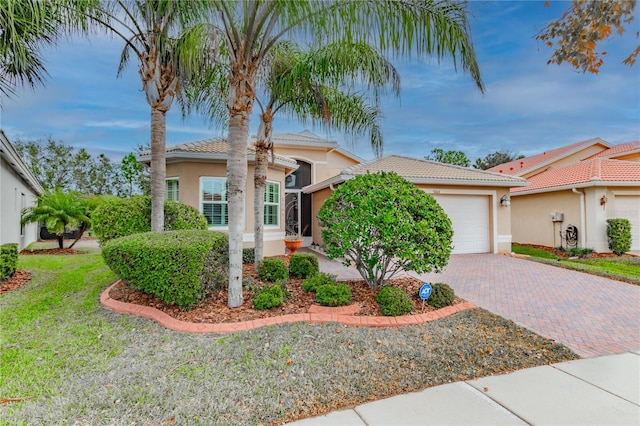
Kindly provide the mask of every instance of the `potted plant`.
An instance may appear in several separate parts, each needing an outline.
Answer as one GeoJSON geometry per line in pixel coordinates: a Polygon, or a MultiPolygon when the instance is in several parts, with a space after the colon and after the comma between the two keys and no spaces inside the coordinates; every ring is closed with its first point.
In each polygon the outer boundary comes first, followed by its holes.
{"type": "Polygon", "coordinates": [[[289,256],[295,253],[302,247],[303,241],[303,237],[299,234],[286,234],[284,242],[285,242],[285,246],[289,251],[289,256]]]}

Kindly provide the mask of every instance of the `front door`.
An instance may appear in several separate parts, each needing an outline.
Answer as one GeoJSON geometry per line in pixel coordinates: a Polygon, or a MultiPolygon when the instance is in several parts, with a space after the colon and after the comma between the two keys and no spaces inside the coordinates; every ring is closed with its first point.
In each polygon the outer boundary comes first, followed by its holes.
{"type": "Polygon", "coordinates": [[[312,216],[312,195],[303,193],[302,188],[311,184],[311,164],[304,161],[298,160],[298,169],[287,177],[285,183],[285,230],[288,235],[294,235],[299,234],[304,238],[303,246],[309,246],[312,242],[312,226],[311,222],[312,216]]]}

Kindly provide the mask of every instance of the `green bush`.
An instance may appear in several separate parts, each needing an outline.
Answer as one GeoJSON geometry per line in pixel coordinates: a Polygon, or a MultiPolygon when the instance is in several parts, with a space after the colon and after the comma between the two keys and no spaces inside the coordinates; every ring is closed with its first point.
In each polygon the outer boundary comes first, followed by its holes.
{"type": "Polygon", "coordinates": [[[286,265],[283,260],[276,258],[264,258],[259,264],[257,270],[259,279],[263,281],[275,283],[275,282],[286,281],[288,280],[288,271],[286,265]]]}
{"type": "Polygon", "coordinates": [[[427,303],[434,308],[439,309],[443,307],[452,305],[455,297],[453,289],[448,285],[444,283],[437,283],[432,285],[432,292],[430,296],[427,300],[427,303]]]}
{"type": "Polygon", "coordinates": [[[262,310],[270,309],[282,305],[288,296],[288,293],[278,284],[273,284],[273,285],[265,287],[256,292],[252,300],[253,305],[255,309],[262,310]]]}
{"type": "MultiPolygon", "coordinates": [[[[127,199],[117,198],[107,199],[94,210],[91,217],[92,231],[101,244],[116,238],[151,231],[151,198],[147,196],[135,196],[127,199]]],[[[195,209],[183,203],[172,201],[165,201],[165,231],[188,229],[199,229],[204,230],[208,228],[205,216],[195,209]]]]}
{"type": "Polygon", "coordinates": [[[588,257],[593,253],[593,249],[589,248],[579,248],[575,247],[570,249],[569,249],[567,253],[569,257],[577,257],[584,258],[588,257]]]}
{"type": "Polygon", "coordinates": [[[621,255],[630,251],[631,247],[632,238],[630,221],[627,219],[607,219],[607,233],[609,249],[617,255],[621,255]]]}
{"type": "Polygon", "coordinates": [[[294,276],[300,278],[307,278],[313,276],[319,272],[319,265],[318,258],[314,254],[308,253],[296,253],[290,256],[289,272],[294,276]]]}
{"type": "Polygon", "coordinates": [[[14,243],[8,243],[0,246],[0,281],[3,281],[11,277],[15,272],[17,266],[18,256],[18,244],[14,243]]]}
{"type": "Polygon", "coordinates": [[[255,248],[244,248],[242,252],[243,265],[244,264],[253,264],[255,261],[255,248]]]}
{"type": "Polygon", "coordinates": [[[113,270],[115,274],[143,292],[153,294],[166,303],[188,308],[203,298],[206,294],[228,282],[228,237],[225,233],[201,230],[182,230],[160,233],[150,232],[128,236],[112,240],[102,246],[102,255],[107,265],[113,270]]]}
{"type": "Polygon", "coordinates": [[[413,301],[410,296],[402,289],[395,287],[384,286],[379,292],[376,297],[376,299],[380,305],[380,309],[383,315],[388,316],[397,316],[405,314],[409,312],[413,309],[413,301]]]}
{"type": "Polygon", "coordinates": [[[316,290],[316,302],[323,306],[342,306],[348,304],[351,299],[351,291],[348,285],[343,283],[344,284],[327,284],[318,286],[316,290]]]}
{"type": "Polygon", "coordinates": [[[304,291],[309,292],[316,292],[318,287],[324,285],[336,285],[336,276],[331,274],[325,273],[318,273],[303,281],[302,286],[304,291]]]}
{"type": "Polygon", "coordinates": [[[357,176],[340,185],[325,202],[318,213],[319,224],[323,227],[322,236],[329,259],[344,258],[345,265],[355,262],[361,275],[372,288],[379,288],[398,271],[402,270],[420,273],[438,272],[447,265],[451,253],[453,233],[450,220],[434,198],[410,182],[393,173],[380,173],[357,176]]]}

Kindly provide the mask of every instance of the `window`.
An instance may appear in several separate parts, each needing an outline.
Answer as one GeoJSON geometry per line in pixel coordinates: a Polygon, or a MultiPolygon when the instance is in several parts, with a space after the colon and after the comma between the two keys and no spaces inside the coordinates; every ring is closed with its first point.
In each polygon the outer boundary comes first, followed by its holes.
{"type": "Polygon", "coordinates": [[[165,199],[171,201],[179,201],[179,182],[177,178],[166,179],[166,186],[165,199]]]}
{"type": "Polygon", "coordinates": [[[227,178],[217,178],[203,177],[201,180],[201,198],[202,212],[207,219],[209,226],[228,226],[227,194],[227,178]]]}
{"type": "Polygon", "coordinates": [[[266,185],[264,197],[264,225],[269,226],[279,226],[279,184],[275,182],[267,182],[266,185]]]}

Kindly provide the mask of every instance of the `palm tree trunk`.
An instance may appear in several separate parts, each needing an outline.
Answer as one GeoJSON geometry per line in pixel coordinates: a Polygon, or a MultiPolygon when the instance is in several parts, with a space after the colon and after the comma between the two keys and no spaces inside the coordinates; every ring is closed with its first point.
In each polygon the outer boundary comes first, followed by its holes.
{"type": "Polygon", "coordinates": [[[255,267],[257,268],[264,256],[264,196],[265,192],[268,168],[268,154],[270,147],[271,133],[273,118],[270,105],[265,112],[260,116],[261,120],[255,145],[254,188],[254,230],[255,252],[255,267]]]}
{"type": "Polygon", "coordinates": [[[58,234],[57,237],[58,245],[59,249],[63,249],[64,248],[63,243],[64,245],[64,234],[58,234]]]}
{"type": "Polygon", "coordinates": [[[165,158],[166,152],[165,144],[166,132],[166,114],[163,110],[152,107],[151,112],[151,198],[152,202],[151,221],[151,230],[155,232],[160,232],[164,231],[164,207],[166,168],[165,158]]]}
{"type": "Polygon", "coordinates": [[[73,242],[68,248],[70,249],[74,247],[77,242],[81,239],[84,233],[88,228],[88,226],[85,222],[81,222],[78,228],[77,232],[78,234],[76,238],[73,242]]]}
{"type": "Polygon", "coordinates": [[[229,276],[228,303],[229,307],[237,307],[243,304],[242,286],[242,260],[243,236],[245,225],[245,192],[247,176],[247,143],[249,132],[249,113],[245,110],[231,110],[228,134],[229,156],[227,163],[228,186],[227,191],[229,226],[229,276]]]}

